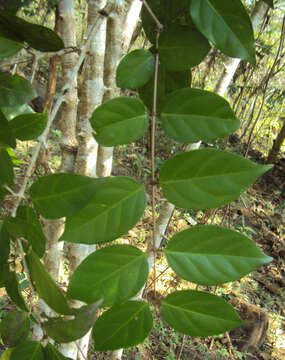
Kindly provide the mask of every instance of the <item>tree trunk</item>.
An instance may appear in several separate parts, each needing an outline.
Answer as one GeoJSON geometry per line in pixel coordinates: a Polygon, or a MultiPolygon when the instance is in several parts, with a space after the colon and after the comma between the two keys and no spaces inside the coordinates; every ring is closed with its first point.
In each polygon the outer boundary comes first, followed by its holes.
{"type": "Polygon", "coordinates": [[[284,142],[285,136],[285,117],[281,117],[279,118],[283,123],[283,125],[280,130],[276,138],[270,151],[267,159],[267,163],[275,163],[280,152],[282,143],[284,142]]]}
{"type": "MultiPolygon", "coordinates": [[[[229,58],[225,63],[225,68],[216,85],[214,92],[222,96],[226,94],[228,87],[231,82],[241,60],[234,58],[229,58]]],[[[251,19],[254,31],[256,31],[264,17],[269,8],[269,7],[263,0],[259,0],[256,4],[252,12],[251,19]]]]}

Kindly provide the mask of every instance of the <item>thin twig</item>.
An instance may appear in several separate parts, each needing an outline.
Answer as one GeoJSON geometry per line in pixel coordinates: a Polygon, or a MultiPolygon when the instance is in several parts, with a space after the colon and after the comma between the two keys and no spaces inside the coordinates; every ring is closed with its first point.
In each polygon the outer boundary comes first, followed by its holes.
{"type": "Polygon", "coordinates": [[[159,32],[163,29],[163,26],[158,19],[148,4],[145,0],[141,0],[143,4],[156,24],[157,28],[158,28],[159,32]]]}
{"type": "Polygon", "coordinates": [[[182,340],[182,342],[179,354],[177,360],[181,360],[179,359],[181,358],[184,346],[185,339],[185,335],[184,333],[182,340]]]}
{"type": "MultiPolygon", "coordinates": [[[[156,278],[156,254],[157,250],[156,245],[156,218],[155,209],[156,201],[155,197],[156,187],[155,162],[155,145],[156,147],[155,140],[156,131],[157,103],[157,95],[158,73],[159,62],[158,45],[158,41],[160,33],[160,29],[158,26],[156,33],[156,42],[155,59],[154,82],[153,101],[153,105],[151,117],[151,155],[152,191],[152,222],[153,226],[152,237],[153,246],[154,262],[153,269],[154,275],[154,279],[156,278]]],[[[154,298],[156,297],[156,284],[154,280],[154,298]]]]}

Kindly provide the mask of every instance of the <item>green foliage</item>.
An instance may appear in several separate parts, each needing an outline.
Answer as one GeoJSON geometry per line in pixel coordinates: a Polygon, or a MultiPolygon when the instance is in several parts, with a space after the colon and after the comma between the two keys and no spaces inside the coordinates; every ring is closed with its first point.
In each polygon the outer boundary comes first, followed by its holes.
{"type": "Polygon", "coordinates": [[[146,338],[152,327],[152,316],[147,303],[136,301],[128,301],[122,304],[113,306],[112,308],[105,312],[97,320],[93,328],[92,335],[95,345],[95,350],[103,351],[106,350],[114,350],[136,345],[142,342],[146,338]]]}
{"type": "Polygon", "coordinates": [[[1,322],[0,325],[0,331],[1,337],[6,347],[14,347],[18,345],[26,339],[29,333],[29,317],[27,313],[22,312],[18,311],[9,312],[1,322]]]}
{"type": "Polygon", "coordinates": [[[164,194],[167,199],[178,207],[184,207],[188,209],[209,209],[224,205],[238,198],[242,191],[249,186],[261,175],[272,167],[271,165],[258,165],[238,155],[220,150],[212,149],[199,149],[177,155],[167,160],[160,170],[160,184],[164,194]]]}
{"type": "Polygon", "coordinates": [[[232,329],[243,324],[238,315],[231,305],[221,298],[217,296],[205,292],[186,290],[184,291],[174,292],[166,297],[163,302],[161,313],[164,319],[170,326],[183,333],[193,336],[198,336],[202,337],[219,334],[232,329]]]}
{"type": "Polygon", "coordinates": [[[118,303],[121,303],[131,298],[137,294],[147,280],[149,270],[146,254],[133,246],[125,245],[113,245],[101,249],[88,256],[78,267],[73,274],[69,284],[67,296],[72,299],[77,299],[87,303],[91,303],[103,298],[104,300],[101,306],[112,306],[118,303]]]}
{"type": "Polygon", "coordinates": [[[48,118],[48,113],[47,112],[40,114],[34,113],[36,114],[25,114],[14,117],[9,123],[11,129],[14,136],[18,139],[23,141],[27,140],[31,140],[35,139],[42,134],[46,126],[48,118]]]}
{"type": "Polygon", "coordinates": [[[168,263],[177,274],[182,278],[200,285],[216,285],[237,280],[262,265],[273,259],[263,254],[251,239],[235,231],[215,225],[209,225],[207,226],[195,226],[174,235],[168,244],[165,252],[168,263]]]}
{"type": "Polygon", "coordinates": [[[63,42],[59,36],[55,32],[48,28],[44,27],[40,25],[30,23],[14,15],[9,12],[4,11],[0,11],[0,35],[8,39],[15,41],[15,40],[22,43],[25,42],[35,49],[44,52],[57,51],[63,48],[64,46],[63,42]]]}
{"type": "Polygon", "coordinates": [[[165,98],[161,113],[162,125],[167,134],[171,137],[180,142],[196,142],[201,140],[206,142],[210,142],[214,140],[228,136],[238,129],[240,123],[227,101],[215,94],[207,91],[191,88],[193,89],[180,89],[171,93],[165,98]]]}
{"type": "Polygon", "coordinates": [[[36,290],[41,298],[48,304],[50,308],[61,314],[69,315],[75,312],[69,308],[67,301],[60,289],[50,275],[44,266],[41,262],[38,256],[31,249],[26,256],[26,259],[29,271],[36,290]]]}
{"type": "Polygon", "coordinates": [[[190,13],[195,24],[204,36],[208,39],[219,49],[224,53],[229,56],[246,60],[255,65],[255,58],[254,39],[252,25],[248,14],[241,1],[239,0],[224,1],[218,0],[190,0],[190,13]]]}
{"type": "Polygon", "coordinates": [[[136,98],[120,97],[109,101],[96,108],[91,117],[91,124],[96,133],[95,138],[98,143],[104,146],[113,146],[127,144],[136,140],[143,136],[148,127],[148,120],[143,103],[136,98]]]}
{"type": "Polygon", "coordinates": [[[11,237],[16,238],[24,237],[30,244],[35,252],[39,257],[43,257],[45,250],[45,246],[46,240],[42,230],[41,224],[36,214],[32,208],[27,206],[20,206],[17,210],[16,217],[5,217],[5,226],[9,233],[11,237]]]}
{"type": "Polygon", "coordinates": [[[64,233],[60,240],[64,240],[69,242],[90,244],[103,243],[114,240],[124,234],[134,226],[142,216],[146,206],[146,195],[143,186],[131,178],[125,177],[108,177],[99,180],[101,184],[96,190],[96,192],[85,207],[66,219],[66,225],[64,233]]]}
{"type": "Polygon", "coordinates": [[[11,107],[27,103],[37,96],[35,91],[29,81],[17,75],[11,75],[8,73],[0,73],[0,107],[11,107]]]}
{"type": "Polygon", "coordinates": [[[207,54],[210,49],[207,39],[199,32],[197,30],[187,26],[174,24],[164,31],[159,38],[159,44],[158,49],[161,63],[170,71],[179,71],[188,70],[201,62],[207,54]]]}
{"type": "MultiPolygon", "coordinates": [[[[36,292],[59,316],[48,319],[41,324],[46,334],[56,342],[65,343],[80,339],[92,328],[92,335],[97,351],[113,350],[136,345],[145,339],[152,327],[152,315],[147,303],[131,300],[146,283],[149,271],[148,256],[135,247],[127,245],[108,245],[88,256],[73,273],[66,297],[47,271],[40,258],[46,254],[45,239],[37,213],[47,219],[66,218],[65,230],[60,240],[80,244],[99,244],[114,241],[133,227],[142,218],[147,202],[145,187],[130,177],[92,178],[76,174],[60,173],[41,177],[33,182],[25,200],[18,209],[16,216],[5,218],[0,230],[0,285],[5,286],[9,296],[23,312],[13,313],[0,324],[2,339],[5,327],[9,328],[3,339],[10,346],[17,346],[10,352],[5,352],[1,359],[66,359],[49,343],[45,348],[38,342],[27,340],[29,327],[28,308],[21,294],[15,272],[9,270],[8,263],[10,239],[25,239],[22,244],[29,273],[36,292]],[[67,299],[81,300],[89,304],[78,309],[70,309],[67,299]],[[97,310],[100,305],[108,308],[97,320],[97,310]]],[[[148,0],[149,4],[163,26],[157,45],[148,50],[135,50],[123,58],[118,66],[116,80],[120,88],[138,88],[141,99],[121,97],[105,102],[93,112],[90,121],[95,133],[95,138],[103,147],[130,143],[141,138],[149,128],[147,110],[161,114],[161,123],[167,135],[181,142],[211,141],[228,136],[238,128],[239,122],[227,101],[211,92],[191,88],[191,68],[203,61],[210,48],[209,40],[225,54],[255,63],[253,32],[249,17],[241,1],[201,0],[148,0]],[[158,73],[154,71],[157,52],[159,56],[158,73]],[[153,83],[158,76],[158,88],[155,94],[153,83]],[[157,99],[157,107],[153,109],[153,101],[157,99]]],[[[159,170],[159,184],[166,199],[177,206],[193,210],[214,208],[232,202],[261,175],[271,167],[256,164],[238,155],[215,149],[200,149],[173,156],[159,170]]],[[[249,238],[231,230],[215,226],[197,226],[173,236],[164,253],[169,264],[178,276],[201,285],[212,285],[236,280],[271,260],[260,251],[249,238]]],[[[16,147],[16,138],[22,141],[37,139],[46,127],[47,114],[33,114],[28,104],[37,94],[25,78],[0,72],[0,185],[13,185],[14,177],[11,147],[16,147]]],[[[177,331],[194,336],[211,336],[227,331],[243,323],[231,305],[217,296],[203,292],[186,290],[172,293],[164,299],[161,313],[165,321],[177,331]]],[[[27,43],[38,51],[57,51],[63,47],[62,40],[51,30],[28,22],[14,15],[17,7],[11,12],[0,11],[0,51],[3,57],[14,54],[27,43]]],[[[143,28],[149,40],[154,44],[157,26],[144,6],[142,13],[143,28]]],[[[3,186],[0,190],[0,198],[6,195],[3,186]]]]}
{"type": "Polygon", "coordinates": [[[48,335],[58,343],[66,343],[82,338],[90,329],[93,325],[97,317],[98,303],[94,303],[86,306],[81,307],[72,320],[66,320],[61,317],[55,318],[51,318],[44,323],[44,329],[48,335]]]}
{"type": "Polygon", "coordinates": [[[46,218],[53,219],[71,215],[85,206],[95,193],[97,188],[103,181],[99,179],[94,179],[75,174],[52,174],[39,179],[31,186],[30,193],[33,204],[39,213],[46,218]]]}
{"type": "Polygon", "coordinates": [[[141,87],[146,84],[151,77],[153,73],[154,69],[154,59],[152,54],[150,51],[141,49],[142,50],[136,50],[130,53],[124,57],[118,66],[117,70],[116,79],[117,86],[121,88],[137,88],[141,87]]]}
{"type": "Polygon", "coordinates": [[[17,276],[15,272],[6,272],[5,287],[8,295],[15,304],[22,310],[28,312],[29,310],[25,301],[22,295],[18,282],[17,276]]]}

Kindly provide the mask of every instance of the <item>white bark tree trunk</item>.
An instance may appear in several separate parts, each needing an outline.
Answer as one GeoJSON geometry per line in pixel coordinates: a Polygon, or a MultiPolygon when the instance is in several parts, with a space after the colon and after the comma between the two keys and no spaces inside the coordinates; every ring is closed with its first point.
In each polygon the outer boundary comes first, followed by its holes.
{"type": "MultiPolygon", "coordinates": [[[[223,96],[226,94],[228,87],[232,80],[241,60],[236,58],[228,58],[224,65],[225,67],[223,72],[217,82],[214,92],[221,96],[223,96]]],[[[254,31],[258,30],[258,27],[264,18],[265,15],[269,8],[269,7],[264,1],[260,0],[256,3],[251,15],[251,19],[254,31]]]]}
{"type": "MultiPolygon", "coordinates": [[[[120,95],[120,89],[116,87],[116,72],[117,66],[121,58],[121,34],[122,26],[123,8],[122,4],[117,4],[108,19],[107,28],[107,36],[105,56],[104,78],[105,90],[103,101],[104,102],[120,95]]],[[[98,153],[97,174],[99,177],[103,177],[110,176],[112,169],[113,151],[113,147],[107,147],[99,146],[98,153]]]]}

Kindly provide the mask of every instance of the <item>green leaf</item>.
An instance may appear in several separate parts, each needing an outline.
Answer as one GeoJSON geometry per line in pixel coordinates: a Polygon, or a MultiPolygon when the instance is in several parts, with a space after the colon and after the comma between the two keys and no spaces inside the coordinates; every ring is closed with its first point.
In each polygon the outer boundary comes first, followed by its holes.
{"type": "Polygon", "coordinates": [[[71,215],[81,209],[88,203],[95,193],[98,186],[102,183],[103,179],[96,179],[85,176],[74,174],[67,174],[61,173],[59,174],[53,174],[39,178],[36,182],[34,182],[30,189],[30,193],[32,201],[37,211],[44,217],[50,219],[54,219],[71,215]]]}
{"type": "Polygon", "coordinates": [[[8,263],[4,263],[6,264],[0,264],[0,288],[5,287],[6,283],[6,276],[9,272],[9,267],[8,263]]]}
{"type": "Polygon", "coordinates": [[[263,0],[264,2],[268,4],[271,8],[274,8],[274,5],[273,0],[263,0]]]}
{"type": "Polygon", "coordinates": [[[236,117],[228,102],[223,98],[211,92],[198,89],[186,89],[178,90],[168,95],[164,102],[161,115],[163,128],[168,135],[178,141],[191,143],[201,141],[210,142],[220,138],[227,137],[238,129],[240,125],[240,121],[236,117]]]}
{"type": "Polygon", "coordinates": [[[238,198],[242,192],[248,187],[261,175],[272,167],[271,165],[259,165],[254,163],[249,160],[235,154],[214,149],[199,149],[177,155],[169,159],[162,167],[160,171],[160,184],[167,200],[179,207],[197,210],[215,208],[228,203],[238,198]]]}
{"type": "Polygon", "coordinates": [[[13,184],[14,180],[13,164],[11,159],[8,153],[5,148],[1,147],[0,148],[0,184],[6,184],[10,186],[13,184]]]}
{"type": "MultiPolygon", "coordinates": [[[[189,0],[149,0],[148,3],[153,12],[164,27],[167,28],[175,21],[183,20],[185,23],[185,15],[189,8],[189,0]]],[[[147,37],[151,43],[155,44],[156,34],[156,25],[145,6],[142,7],[141,15],[143,28],[147,37]]]]}
{"type": "Polygon", "coordinates": [[[90,120],[92,127],[96,132],[95,139],[100,145],[107,146],[113,146],[125,144],[128,144],[142,137],[147,130],[148,126],[148,120],[143,102],[135,98],[125,97],[120,97],[108,101],[95,109],[90,120]]]}
{"type": "Polygon", "coordinates": [[[12,348],[5,350],[1,355],[0,360],[11,360],[11,356],[13,349],[12,348]]]}
{"type": "Polygon", "coordinates": [[[182,278],[200,285],[216,285],[237,280],[264,264],[269,262],[273,259],[263,254],[251,239],[238,232],[229,229],[214,225],[207,226],[195,226],[181,232],[173,236],[164,252],[166,255],[168,263],[175,272],[182,278]]]}
{"type": "Polygon", "coordinates": [[[190,13],[194,22],[203,35],[225,54],[229,56],[249,61],[251,64],[255,65],[255,57],[254,38],[252,26],[250,18],[245,8],[240,0],[223,1],[219,0],[191,0],[190,5],[190,13]]]}
{"type": "Polygon", "coordinates": [[[223,333],[243,324],[238,315],[232,306],[220,297],[204,292],[186,290],[172,293],[166,297],[162,303],[162,308],[161,313],[164,320],[175,330],[187,335],[201,337],[217,335],[223,333]]]}
{"type": "Polygon", "coordinates": [[[10,107],[1,107],[1,110],[5,116],[9,121],[16,117],[16,116],[26,114],[33,114],[35,113],[33,109],[26,103],[25,104],[12,106],[10,107]]]}
{"type": "Polygon", "coordinates": [[[0,265],[8,264],[7,263],[10,251],[10,242],[9,235],[5,226],[4,227],[3,221],[0,221],[0,265]]]}
{"type": "Polygon", "coordinates": [[[32,47],[37,50],[44,52],[48,52],[57,51],[61,50],[64,46],[62,39],[53,31],[46,27],[28,22],[23,19],[4,11],[0,11],[0,33],[4,34],[4,36],[13,40],[17,39],[20,42],[26,42],[32,47]]]}
{"type": "Polygon", "coordinates": [[[43,348],[40,342],[32,341],[26,340],[28,341],[26,341],[22,343],[14,349],[13,350],[11,355],[10,360],[45,360],[44,357],[44,353],[43,348]]]}
{"type": "MultiPolygon", "coordinates": [[[[164,101],[167,94],[173,91],[181,88],[190,87],[191,83],[191,70],[183,71],[169,71],[161,64],[158,71],[157,104],[157,112],[160,113],[162,104],[164,101]]],[[[148,83],[138,90],[141,99],[147,107],[150,112],[152,112],[153,106],[153,94],[154,80],[153,75],[148,83]]]]}
{"type": "Polygon", "coordinates": [[[7,272],[6,275],[5,287],[8,295],[15,304],[22,310],[28,312],[29,310],[21,293],[18,282],[17,277],[15,272],[7,272]]]}
{"type": "Polygon", "coordinates": [[[36,254],[40,257],[44,256],[45,249],[45,245],[46,241],[45,236],[42,230],[41,224],[38,218],[33,209],[27,206],[20,206],[17,211],[17,217],[5,217],[5,225],[10,235],[16,238],[22,237],[28,240],[36,254]]]}
{"type": "Polygon", "coordinates": [[[104,301],[101,306],[112,306],[127,300],[136,295],[146,282],[148,276],[149,268],[147,258],[145,254],[134,246],[126,245],[112,245],[96,251],[87,257],[76,269],[71,278],[67,294],[68,298],[80,300],[88,303],[93,303],[103,297],[104,301]]]}
{"type": "Polygon", "coordinates": [[[39,258],[31,249],[27,255],[26,254],[26,259],[30,274],[33,281],[36,289],[40,298],[42,298],[47,304],[52,309],[58,313],[67,315],[75,313],[68,307],[67,301],[60,289],[50,275],[47,270],[41,262],[39,258]]]}
{"type": "Polygon", "coordinates": [[[0,59],[2,59],[15,55],[24,45],[18,42],[0,36],[0,59]]]}
{"type": "Polygon", "coordinates": [[[35,91],[29,82],[29,81],[24,78],[17,75],[12,75],[8,73],[0,73],[0,107],[10,107],[27,103],[31,100],[37,96],[35,91]]]}
{"type": "Polygon", "coordinates": [[[119,64],[117,68],[116,79],[117,86],[121,88],[137,88],[141,87],[149,81],[152,76],[154,69],[154,56],[150,51],[142,49],[138,49],[131,52],[124,57],[119,64]]]}
{"type": "Polygon", "coordinates": [[[69,358],[67,358],[60,353],[55,346],[54,346],[50,343],[49,343],[43,348],[44,352],[44,359],[47,360],[66,360],[69,358]]]}
{"type": "Polygon", "coordinates": [[[15,347],[26,339],[28,335],[30,326],[30,322],[28,314],[24,312],[17,311],[13,311],[8,313],[0,323],[0,332],[3,342],[6,347],[15,347]]]}
{"type": "Polygon", "coordinates": [[[205,57],[210,50],[210,46],[207,39],[198,31],[192,27],[174,24],[168,29],[162,32],[159,38],[159,44],[158,49],[161,63],[170,71],[180,71],[187,70],[199,64],[205,57]]]}
{"type": "Polygon", "coordinates": [[[91,199],[89,195],[89,203],[81,210],[71,216],[67,217],[66,222],[65,231],[60,239],[69,242],[89,244],[102,243],[114,240],[128,231],[137,223],[142,216],[146,205],[146,196],[143,185],[137,183],[134,179],[127,177],[105,177],[107,178],[101,179],[103,183],[97,189],[95,194],[91,199]]]}
{"type": "Polygon", "coordinates": [[[97,316],[98,302],[96,303],[81,307],[80,309],[72,320],[66,320],[62,318],[51,318],[43,324],[44,329],[49,337],[50,337],[59,343],[67,343],[82,338],[90,329],[93,325],[96,320],[97,316]]]}
{"type": "Polygon", "coordinates": [[[9,124],[14,136],[18,139],[23,141],[27,140],[31,140],[35,139],[41,135],[45,128],[47,123],[48,117],[48,112],[43,113],[25,114],[17,116],[9,122],[9,124]]]}
{"type": "Polygon", "coordinates": [[[147,303],[136,301],[128,301],[122,304],[114,306],[100,316],[96,322],[93,328],[92,334],[95,345],[95,351],[116,350],[116,349],[125,348],[139,344],[147,337],[152,327],[152,316],[147,303]]]}
{"type": "MultiPolygon", "coordinates": [[[[14,148],[16,147],[16,141],[15,137],[14,137],[11,129],[10,128],[8,120],[6,118],[1,110],[0,111],[0,146],[1,144],[10,146],[14,148]]],[[[0,103],[1,101],[1,83],[0,85],[0,103]]],[[[1,73],[0,76],[1,78],[1,73]]]]}

